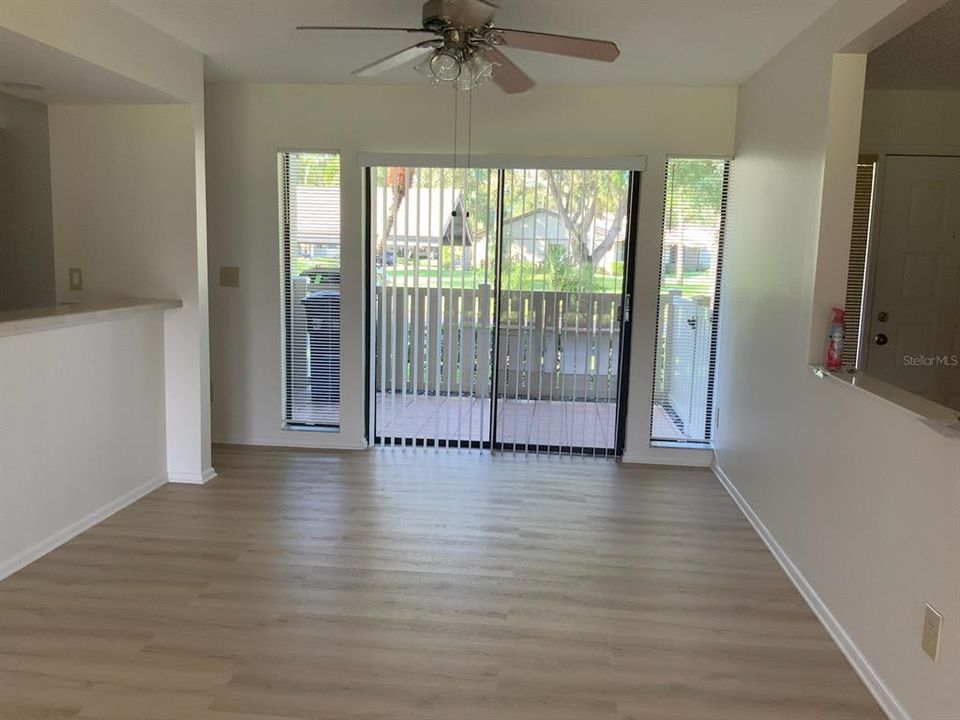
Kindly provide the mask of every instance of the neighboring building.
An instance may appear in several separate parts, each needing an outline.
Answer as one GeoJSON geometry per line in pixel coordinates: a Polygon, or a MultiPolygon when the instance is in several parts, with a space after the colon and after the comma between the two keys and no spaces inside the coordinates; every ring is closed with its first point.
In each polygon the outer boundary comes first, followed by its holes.
{"type": "Polygon", "coordinates": [[[719,237],[716,228],[683,225],[680,229],[665,232],[663,244],[663,275],[670,276],[684,273],[709,272],[716,261],[719,237]]]}
{"type": "MultiPolygon", "coordinates": [[[[559,213],[550,209],[536,209],[504,221],[503,226],[503,239],[511,254],[519,258],[521,251],[525,262],[540,263],[545,261],[550,247],[570,248],[569,233],[559,213]]],[[[623,262],[625,252],[625,227],[621,227],[618,239],[607,253],[605,253],[598,266],[607,272],[613,272],[613,262],[623,262]]],[[[616,215],[611,213],[597,217],[588,235],[588,242],[591,248],[596,247],[606,235],[616,215]]]]}
{"type": "Polygon", "coordinates": [[[291,228],[291,236],[299,238],[299,256],[306,258],[338,258],[340,253],[340,188],[297,186],[291,196],[291,210],[290,215],[295,226],[291,228]]]}
{"type": "MultiPolygon", "coordinates": [[[[474,230],[467,213],[463,194],[459,190],[449,189],[412,187],[408,189],[399,206],[396,218],[385,244],[386,251],[396,257],[412,258],[418,253],[423,259],[436,259],[442,246],[462,247],[462,258],[467,268],[471,266],[474,253],[474,230]]],[[[375,202],[378,210],[376,216],[375,239],[382,237],[392,199],[390,193],[381,190],[375,202]]]]}

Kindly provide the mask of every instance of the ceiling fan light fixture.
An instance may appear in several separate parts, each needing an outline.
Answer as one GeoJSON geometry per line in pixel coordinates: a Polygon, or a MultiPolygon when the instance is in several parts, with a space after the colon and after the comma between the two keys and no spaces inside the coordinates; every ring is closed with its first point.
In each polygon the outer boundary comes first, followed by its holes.
{"type": "Polygon", "coordinates": [[[497,63],[489,61],[479,52],[471,47],[465,50],[449,46],[444,46],[432,52],[413,68],[433,85],[450,84],[461,90],[470,90],[482,86],[492,79],[497,63]]]}
{"type": "Polygon", "coordinates": [[[482,86],[492,79],[497,63],[489,61],[477,52],[473,52],[465,63],[467,74],[470,80],[469,86],[463,89],[469,89],[482,86]]]}
{"type": "Polygon", "coordinates": [[[432,53],[423,60],[414,66],[414,70],[424,78],[432,85],[437,85],[441,82],[434,73],[431,67],[431,60],[434,58],[432,53]]]}
{"type": "Polygon", "coordinates": [[[454,47],[444,46],[435,51],[432,55],[429,61],[429,67],[436,79],[442,82],[452,83],[457,81],[462,74],[463,66],[459,51],[454,47]]]}

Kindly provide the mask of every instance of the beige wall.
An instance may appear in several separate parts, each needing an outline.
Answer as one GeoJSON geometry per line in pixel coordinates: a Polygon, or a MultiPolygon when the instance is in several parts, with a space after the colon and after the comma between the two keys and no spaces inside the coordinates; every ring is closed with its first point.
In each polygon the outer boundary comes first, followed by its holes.
{"type": "MultiPolygon", "coordinates": [[[[818,250],[844,257],[851,219],[842,208],[853,196],[853,174],[847,166],[857,152],[856,93],[837,100],[845,105],[830,107],[832,81],[847,84],[863,58],[833,61],[834,54],[900,4],[898,0],[839,4],[749,80],[739,91],[736,158],[733,164],[723,286],[717,403],[720,418],[715,439],[719,465],[861,653],[860,671],[878,674],[873,690],[888,688],[887,710],[900,717],[897,703],[914,719],[956,718],[960,704],[960,634],[960,441],[943,437],[905,411],[842,383],[816,378],[808,366],[818,250]],[[934,664],[920,649],[924,602],[933,604],[946,616],[940,660],[934,664]],[[838,127],[854,128],[842,140],[838,127]],[[836,195],[835,202],[824,200],[825,191],[836,195]]],[[[832,272],[832,285],[820,283],[819,291],[841,303],[843,287],[832,272]]]]}
{"type": "Polygon", "coordinates": [[[99,322],[9,336],[0,336],[0,580],[165,481],[163,314],[158,310],[99,322]]]}
{"type": "Polygon", "coordinates": [[[53,305],[55,301],[53,242],[51,208],[49,139],[46,105],[0,93],[0,311],[53,305]]]}
{"type": "Polygon", "coordinates": [[[861,150],[866,153],[943,154],[960,154],[960,91],[906,90],[866,90],[864,99],[861,138],[861,150]]]}
{"type": "Polygon", "coordinates": [[[202,106],[203,92],[202,57],[200,53],[106,0],[4,0],[0,5],[0,26],[159,90],[188,103],[202,106]]]}
{"type": "MultiPolygon", "coordinates": [[[[361,174],[354,157],[358,151],[452,153],[453,92],[446,88],[261,85],[214,85],[207,88],[207,184],[211,281],[221,265],[237,265],[241,271],[241,288],[212,287],[211,310],[214,439],[229,442],[357,448],[363,444],[364,312],[361,174]],[[281,431],[281,305],[276,153],[280,149],[337,149],[342,152],[343,266],[346,287],[343,311],[343,385],[342,432],[336,433],[281,431]]],[[[474,99],[472,152],[530,155],[648,155],[648,170],[643,179],[637,283],[646,290],[635,298],[631,397],[627,452],[636,460],[648,450],[647,443],[664,166],[666,153],[720,155],[731,153],[735,112],[734,88],[684,89],[539,88],[524,95],[507,97],[493,86],[479,90],[474,99]]]]}
{"type": "Polygon", "coordinates": [[[210,465],[209,437],[204,430],[204,405],[210,396],[203,364],[208,334],[205,298],[206,271],[199,253],[196,171],[195,109],[190,105],[114,106],[51,106],[50,126],[57,292],[59,301],[83,301],[128,296],[182,299],[184,308],[167,312],[165,326],[167,401],[168,470],[173,478],[196,479],[210,465]],[[79,267],[83,270],[84,290],[77,292],[68,290],[68,267],[79,267]]]}
{"type": "Polygon", "coordinates": [[[77,300],[113,294],[142,295],[152,288],[182,291],[183,308],[166,314],[166,349],[168,470],[172,479],[198,483],[211,476],[209,408],[209,334],[207,302],[203,55],[105,0],[4,0],[0,5],[0,26],[147,86],[185,104],[176,106],[130,107],[122,105],[54,106],[50,111],[54,242],[61,271],[77,259],[84,272],[84,291],[76,296],[61,288],[59,300],[77,300]],[[121,262],[130,274],[114,272],[121,262]]]}

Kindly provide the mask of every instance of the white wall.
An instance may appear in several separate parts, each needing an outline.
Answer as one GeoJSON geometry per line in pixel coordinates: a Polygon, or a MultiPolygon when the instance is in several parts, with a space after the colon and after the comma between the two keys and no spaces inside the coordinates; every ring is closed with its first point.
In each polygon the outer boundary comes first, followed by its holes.
{"type": "Polygon", "coordinates": [[[53,106],[49,108],[57,294],[59,301],[86,301],[124,296],[182,299],[184,307],[167,313],[165,325],[166,357],[166,432],[171,441],[168,454],[168,469],[173,479],[200,481],[204,471],[210,467],[208,419],[209,389],[206,370],[207,327],[205,258],[200,254],[206,244],[198,235],[198,210],[195,107],[187,105],[137,106],[53,106]],[[67,268],[76,266],[83,270],[84,290],[69,291],[67,268]]]}
{"type": "MultiPolygon", "coordinates": [[[[877,0],[871,3],[840,3],[739,89],[736,159],[733,164],[723,285],[717,404],[721,416],[715,437],[719,464],[905,710],[915,718],[953,718],[960,712],[960,562],[960,442],[938,435],[905,412],[877,398],[837,382],[815,378],[807,366],[819,244],[849,243],[850,215],[824,201],[827,188],[841,207],[853,197],[853,176],[847,165],[857,155],[857,129],[841,143],[828,126],[828,118],[848,127],[857,106],[829,108],[832,79],[844,84],[863,58],[834,63],[832,56],[900,4],[899,0],[877,0]],[[933,604],[946,616],[940,658],[935,664],[919,649],[924,602],[933,604]]],[[[842,272],[839,283],[820,290],[842,302],[842,272]]]]}
{"type": "MultiPolygon", "coordinates": [[[[226,442],[360,448],[363,437],[363,250],[360,171],[354,157],[360,151],[451,153],[454,92],[448,88],[261,85],[214,85],[207,88],[207,158],[211,285],[220,265],[240,266],[241,288],[214,288],[211,297],[214,439],[226,442]],[[339,149],[343,156],[343,267],[346,284],[343,311],[343,384],[342,433],[281,431],[280,282],[276,153],[280,149],[339,149]]],[[[643,178],[638,282],[655,289],[662,208],[664,158],[666,153],[715,155],[731,153],[735,110],[734,88],[684,89],[539,88],[520,96],[507,96],[490,86],[479,90],[474,98],[473,153],[583,155],[647,154],[649,171],[643,178]]],[[[656,291],[636,300],[628,452],[635,456],[647,448],[656,291]]]]}
{"type": "Polygon", "coordinates": [[[46,105],[0,93],[0,311],[54,305],[55,299],[52,222],[51,211],[49,142],[46,105]]]}
{"type": "Polygon", "coordinates": [[[119,319],[0,338],[0,580],[90,524],[165,481],[164,376],[163,319],[159,310],[125,316],[119,319]]]}

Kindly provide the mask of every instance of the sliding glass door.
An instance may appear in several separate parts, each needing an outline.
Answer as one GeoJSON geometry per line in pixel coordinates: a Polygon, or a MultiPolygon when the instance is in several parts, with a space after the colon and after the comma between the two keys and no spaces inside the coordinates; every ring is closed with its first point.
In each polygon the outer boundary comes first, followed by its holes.
{"type": "Polygon", "coordinates": [[[525,452],[614,454],[618,446],[618,411],[622,313],[625,297],[625,269],[631,177],[627,171],[524,169],[505,171],[497,321],[497,412],[493,439],[495,446],[525,452]]]}
{"type": "Polygon", "coordinates": [[[634,221],[636,173],[606,170],[401,168],[370,168],[370,236],[375,302],[373,327],[375,404],[374,433],[378,444],[488,447],[518,451],[613,455],[620,451],[621,362],[629,258],[628,230],[634,221]]]}
{"type": "Polygon", "coordinates": [[[492,337],[500,177],[496,171],[486,169],[416,168],[380,168],[370,169],[372,187],[370,228],[375,279],[375,435],[382,444],[435,444],[457,446],[478,446],[488,441],[491,423],[492,337]]]}

